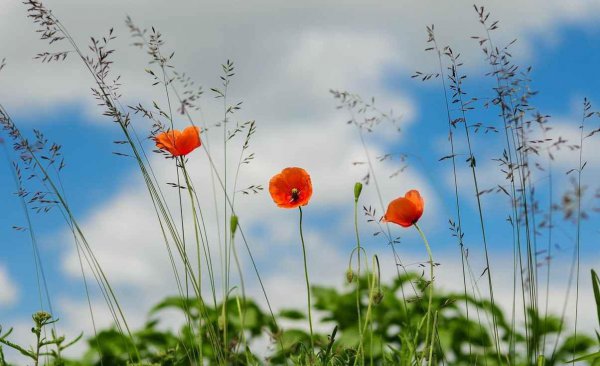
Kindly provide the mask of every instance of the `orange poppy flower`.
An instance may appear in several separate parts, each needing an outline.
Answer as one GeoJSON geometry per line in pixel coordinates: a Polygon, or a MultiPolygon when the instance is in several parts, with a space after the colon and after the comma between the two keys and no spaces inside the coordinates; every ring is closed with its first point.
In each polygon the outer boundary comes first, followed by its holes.
{"type": "Polygon", "coordinates": [[[168,151],[173,157],[184,156],[201,146],[200,133],[200,128],[195,126],[189,126],[182,131],[178,130],[171,130],[158,134],[155,138],[156,147],[164,151],[168,151]]]}
{"type": "Polygon", "coordinates": [[[410,227],[418,221],[422,215],[424,210],[424,201],[420,194],[417,190],[411,190],[406,193],[404,197],[400,197],[390,202],[387,210],[383,218],[383,222],[390,222],[395,223],[403,227],[410,227]]]}
{"type": "Polygon", "coordinates": [[[272,177],[269,183],[269,191],[274,202],[281,208],[295,208],[301,206],[307,205],[312,195],[312,183],[309,175],[304,169],[296,167],[289,167],[284,169],[278,174],[272,177]]]}

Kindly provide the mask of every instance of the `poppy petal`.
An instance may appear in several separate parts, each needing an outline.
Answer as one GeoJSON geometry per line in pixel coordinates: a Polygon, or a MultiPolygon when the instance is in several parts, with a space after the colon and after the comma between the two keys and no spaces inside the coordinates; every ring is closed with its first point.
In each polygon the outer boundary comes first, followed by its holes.
{"type": "Polygon", "coordinates": [[[290,203],[291,189],[288,185],[284,177],[280,174],[279,174],[272,177],[269,183],[269,191],[273,200],[279,207],[288,208],[290,203]]]}
{"type": "Polygon", "coordinates": [[[167,151],[173,155],[175,155],[176,151],[175,144],[175,131],[169,131],[161,133],[155,137],[156,145],[159,149],[167,151]]]}
{"type": "Polygon", "coordinates": [[[200,128],[195,126],[190,126],[182,131],[176,130],[170,130],[159,134],[155,137],[155,141],[157,148],[168,152],[174,157],[176,157],[188,154],[201,145],[201,141],[199,136],[200,128]]]}
{"type": "Polygon", "coordinates": [[[419,218],[422,214],[424,209],[424,201],[422,197],[419,192],[420,191],[414,190],[410,190],[405,194],[405,198],[406,198],[414,204],[416,208],[419,213],[419,218]]]}
{"type": "Polygon", "coordinates": [[[195,149],[201,146],[201,141],[199,136],[200,128],[195,126],[191,126],[184,129],[181,133],[179,137],[176,141],[176,146],[181,156],[182,155],[187,155],[195,149]]]}
{"type": "Polygon", "coordinates": [[[414,203],[405,197],[401,197],[394,200],[390,203],[386,212],[383,219],[385,221],[395,223],[403,227],[409,227],[417,221],[419,217],[418,210],[414,203]]]}

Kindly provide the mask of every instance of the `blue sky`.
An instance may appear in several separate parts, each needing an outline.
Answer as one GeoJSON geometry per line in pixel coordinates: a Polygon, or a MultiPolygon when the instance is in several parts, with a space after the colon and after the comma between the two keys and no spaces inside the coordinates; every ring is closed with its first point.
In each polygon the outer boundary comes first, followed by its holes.
{"type": "MultiPolygon", "coordinates": [[[[355,131],[343,124],[349,116],[343,111],[337,111],[327,88],[346,88],[365,97],[376,96],[378,106],[404,115],[401,135],[387,129],[366,138],[372,157],[387,151],[410,154],[408,171],[392,181],[384,177],[394,170],[394,161],[377,165],[385,201],[401,195],[409,188],[420,188],[426,196],[426,213],[422,221],[441,266],[440,284],[451,291],[458,288],[451,276],[460,257],[446,224],[454,212],[449,160],[437,161],[448,153],[446,112],[439,81],[423,83],[410,78],[414,70],[434,71],[435,59],[425,52],[425,25],[435,21],[440,42],[455,42],[467,61],[465,89],[471,95],[490,96],[492,80],[484,76],[488,69],[471,36],[479,28],[448,19],[437,8],[430,15],[417,4],[415,19],[385,27],[375,20],[385,9],[370,9],[352,28],[325,8],[322,20],[275,22],[280,35],[259,29],[249,45],[235,38],[245,32],[233,26],[209,23],[210,11],[199,31],[197,50],[188,46],[172,21],[161,15],[162,5],[155,4],[155,9],[137,18],[146,25],[157,24],[179,53],[176,60],[208,89],[218,82],[219,63],[232,56],[240,74],[234,79],[232,98],[245,100],[239,120],[257,119],[258,131],[253,149],[258,157],[249,170],[242,172],[242,183],[257,183],[266,186],[271,175],[287,165],[303,165],[314,176],[315,196],[306,210],[306,228],[315,282],[340,286],[352,243],[352,185],[363,176],[363,169],[351,166],[351,161],[365,159],[355,131]]],[[[145,191],[132,160],[114,155],[112,141],[121,139],[116,125],[101,117],[88,92],[90,83],[74,58],[65,65],[30,66],[31,51],[44,47],[39,41],[21,51],[14,40],[10,44],[7,68],[0,73],[0,100],[23,130],[41,129],[50,140],[62,144],[66,167],[62,176],[73,211],[84,227],[126,306],[141,298],[147,307],[174,289],[161,242],[149,234],[155,229],[151,213],[145,217],[145,191]],[[18,76],[26,81],[22,85],[14,81],[18,76]]],[[[600,29],[590,21],[599,14],[595,3],[588,11],[579,3],[568,9],[553,3],[542,10],[539,23],[528,24],[526,8],[520,16],[511,17],[498,36],[501,43],[517,36],[516,63],[533,66],[532,88],[541,92],[532,101],[543,114],[550,114],[557,131],[576,132],[583,96],[600,103],[598,88],[600,49],[596,46],[600,29]]],[[[240,198],[240,218],[247,221],[267,289],[282,295],[276,305],[283,307],[304,299],[293,296],[301,284],[295,211],[276,210],[265,192],[253,198],[240,198]]],[[[7,164],[0,164],[0,194],[4,212],[0,219],[0,325],[25,325],[29,314],[38,309],[37,286],[28,234],[11,229],[13,225],[23,226],[25,221],[7,164]]],[[[55,212],[45,215],[31,213],[53,299],[67,331],[88,327],[82,284],[73,260],[74,252],[62,218],[55,212]]],[[[502,279],[512,264],[505,197],[498,195],[484,196],[494,272],[499,276],[499,289],[506,284],[502,279]]],[[[125,35],[116,44],[123,48],[115,66],[125,76],[124,98],[126,103],[165,99],[143,74],[143,54],[127,47],[129,41],[125,35]]],[[[468,174],[461,174],[466,239],[476,270],[483,270],[475,203],[468,174]]],[[[483,188],[498,179],[489,173],[501,151],[501,136],[477,134],[474,138],[483,188]]],[[[575,227],[567,223],[555,239],[564,249],[557,255],[556,292],[562,294],[575,227]]],[[[584,222],[582,278],[587,281],[589,268],[600,264],[594,242],[596,215],[584,222]]],[[[408,264],[425,260],[425,253],[414,232],[394,228],[394,233],[403,236],[399,249],[408,264]]],[[[388,278],[394,273],[386,246],[370,234],[374,228],[363,222],[361,230],[369,252],[382,256],[388,278]]],[[[585,156],[590,162],[584,177],[593,192],[600,173],[592,146],[599,142],[590,139],[585,156]]],[[[197,186],[208,187],[206,160],[198,150],[191,159],[196,169],[197,186]]],[[[572,160],[572,155],[556,163],[557,192],[567,187],[563,176],[572,160]]],[[[209,124],[219,119],[219,105],[206,95],[204,117],[209,124]]],[[[156,157],[150,159],[165,182],[172,178],[173,167],[156,157]]],[[[471,113],[472,120],[497,125],[497,110],[471,113]]],[[[86,33],[105,29],[115,21],[101,14],[86,33]]],[[[255,9],[235,15],[249,24],[265,15],[255,9]]],[[[365,188],[362,204],[378,206],[372,186],[365,188]]],[[[86,25],[67,14],[65,22],[83,33],[86,25]]],[[[149,123],[137,119],[134,123],[140,135],[147,135],[149,123]]],[[[8,5],[0,16],[22,15],[22,9],[8,5]]],[[[22,16],[17,26],[33,35],[33,29],[22,16]]],[[[318,13],[318,7],[307,7],[297,17],[318,13]]],[[[278,9],[284,19],[294,19],[290,9],[278,9]]],[[[55,2],[57,14],[66,13],[65,3],[55,2]]],[[[511,11],[497,4],[498,18],[511,11]]],[[[131,316],[138,322],[144,319],[142,311],[131,316]]],[[[119,12],[136,14],[114,3],[119,12]]],[[[462,159],[458,159],[462,173],[468,173],[462,159]]],[[[468,14],[469,7],[450,10],[468,14]]],[[[589,310],[584,319],[594,319],[589,310]]],[[[195,24],[191,19],[181,24],[195,24]]]]}

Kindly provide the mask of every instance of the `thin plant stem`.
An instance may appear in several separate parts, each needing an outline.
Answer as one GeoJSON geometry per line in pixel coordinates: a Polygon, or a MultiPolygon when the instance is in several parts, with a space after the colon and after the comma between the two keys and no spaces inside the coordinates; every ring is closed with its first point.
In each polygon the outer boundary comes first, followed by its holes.
{"type": "Polygon", "coordinates": [[[242,340],[247,354],[248,350],[248,346],[245,335],[244,330],[245,325],[247,308],[246,305],[246,298],[245,283],[243,277],[243,273],[241,265],[235,244],[235,234],[232,229],[230,240],[230,243],[232,243],[232,250],[235,261],[236,266],[240,280],[240,285],[242,296],[242,300],[240,304],[239,297],[237,299],[238,306],[238,310],[240,314],[241,324],[241,329],[240,331],[242,340]]]}
{"type": "MultiPolygon", "coordinates": [[[[373,270],[369,284],[368,292],[369,290],[369,302],[367,307],[367,311],[365,317],[365,322],[363,326],[363,330],[362,331],[363,337],[360,337],[359,345],[358,349],[363,349],[364,335],[366,332],[371,320],[373,304],[374,304],[375,291],[374,291],[376,283],[378,279],[373,270]]],[[[373,268],[378,267],[378,261],[376,256],[374,256],[373,261],[373,268]]],[[[354,364],[355,366],[358,360],[356,357],[354,364]]],[[[372,331],[371,333],[371,340],[372,338],[372,331]]],[[[371,356],[372,358],[372,351],[371,356]]]]}
{"type": "MultiPolygon", "coordinates": [[[[428,285],[429,290],[427,316],[426,341],[425,339],[426,349],[429,347],[433,348],[435,342],[434,341],[435,338],[433,329],[431,329],[431,345],[428,345],[430,334],[431,318],[432,304],[433,298],[434,276],[434,265],[432,252],[428,241],[425,235],[421,229],[416,222],[412,225],[416,228],[424,243],[429,257],[430,271],[430,281],[428,285]]],[[[431,358],[429,358],[428,362],[431,366],[431,358]]]]}
{"type": "MultiPolygon", "coordinates": [[[[451,150],[451,155],[456,211],[458,228],[456,235],[461,253],[461,262],[465,300],[465,305],[467,322],[469,322],[470,318],[468,302],[466,298],[467,294],[467,287],[465,267],[465,251],[463,239],[462,225],[462,221],[458,185],[456,162],[456,157],[454,139],[452,119],[450,112],[450,105],[446,83],[446,77],[442,61],[442,53],[438,46],[432,25],[430,35],[438,60],[439,70],[441,77],[445,104],[448,123],[449,139],[451,150]]],[[[469,356],[472,356],[472,346],[469,341],[469,356]]],[[[467,338],[470,338],[470,328],[467,328],[467,338]]]]}
{"type": "MultiPolygon", "coordinates": [[[[576,277],[576,293],[575,316],[575,339],[574,346],[576,348],[578,315],[579,285],[580,253],[580,234],[582,213],[581,210],[581,187],[582,171],[584,167],[583,156],[584,124],[591,106],[586,98],[584,103],[580,129],[579,164],[577,169],[578,173],[577,190],[576,194],[577,198],[577,209],[576,236],[570,268],[567,288],[563,304],[559,326],[553,349],[551,358],[553,359],[558,347],[559,340],[563,330],[563,326],[566,314],[570,291],[572,286],[573,277],[576,277]]],[[[575,354],[575,348],[573,348],[573,354],[575,354]]]]}
{"type": "MultiPolygon", "coordinates": [[[[582,120],[580,128],[579,164],[578,168],[577,191],[576,195],[577,199],[577,215],[576,238],[576,255],[577,259],[576,272],[576,288],[575,309],[574,332],[573,357],[577,346],[579,305],[579,293],[580,271],[580,245],[581,227],[582,213],[581,209],[582,181],[582,172],[584,165],[582,158],[583,154],[584,127],[586,116],[589,109],[589,105],[586,98],[584,102],[582,120]]],[[[576,363],[573,359],[573,365],[576,363]]]]}
{"type": "MultiPolygon", "coordinates": [[[[360,290],[361,268],[361,248],[359,232],[358,227],[358,197],[356,197],[354,204],[354,225],[356,238],[357,266],[357,274],[356,293],[356,297],[357,315],[358,325],[359,337],[362,338],[361,311],[360,290]]],[[[359,349],[358,351],[361,355],[361,364],[365,365],[364,364],[364,352],[359,349]]]]}
{"type": "MultiPolygon", "coordinates": [[[[476,171],[476,166],[475,157],[473,153],[468,124],[465,111],[465,104],[462,97],[463,93],[460,79],[457,79],[456,85],[457,87],[457,97],[460,103],[460,109],[462,117],[462,122],[464,125],[465,133],[469,155],[468,159],[471,170],[477,204],[478,214],[484,249],[486,268],[491,304],[494,305],[495,301],[493,287],[492,274],[485,225],[485,221],[483,215],[483,210],[481,202],[479,186],[476,171]]],[[[493,321],[494,336],[497,353],[499,350],[499,338],[497,326],[496,315],[492,313],[493,321]]],[[[451,57],[455,71],[457,68],[456,59],[451,57]]],[[[500,357],[498,353],[498,358],[500,363],[500,357]]]]}
{"type": "Polygon", "coordinates": [[[309,277],[308,273],[307,258],[302,226],[303,218],[303,212],[301,207],[299,205],[299,229],[302,247],[303,255],[304,267],[304,271],[307,291],[308,311],[309,325],[310,331],[311,353],[311,361],[314,354],[314,340],[311,304],[311,295],[309,277]]]}

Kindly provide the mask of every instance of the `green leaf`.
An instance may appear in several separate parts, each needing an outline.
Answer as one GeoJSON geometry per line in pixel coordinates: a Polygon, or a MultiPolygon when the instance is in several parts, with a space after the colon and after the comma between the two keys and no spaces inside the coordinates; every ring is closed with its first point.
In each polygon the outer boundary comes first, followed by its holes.
{"type": "Polygon", "coordinates": [[[570,363],[582,361],[588,361],[593,360],[600,359],[600,351],[594,353],[579,357],[575,359],[567,361],[564,362],[566,363],[570,363]]]}
{"type": "Polygon", "coordinates": [[[298,320],[305,319],[305,317],[304,313],[298,310],[292,309],[284,309],[279,312],[279,316],[283,318],[294,320],[298,320]]]}
{"type": "Polygon", "coordinates": [[[591,272],[592,281],[593,289],[596,305],[596,310],[597,310],[599,325],[600,323],[600,280],[596,272],[592,269],[591,272]]]}

